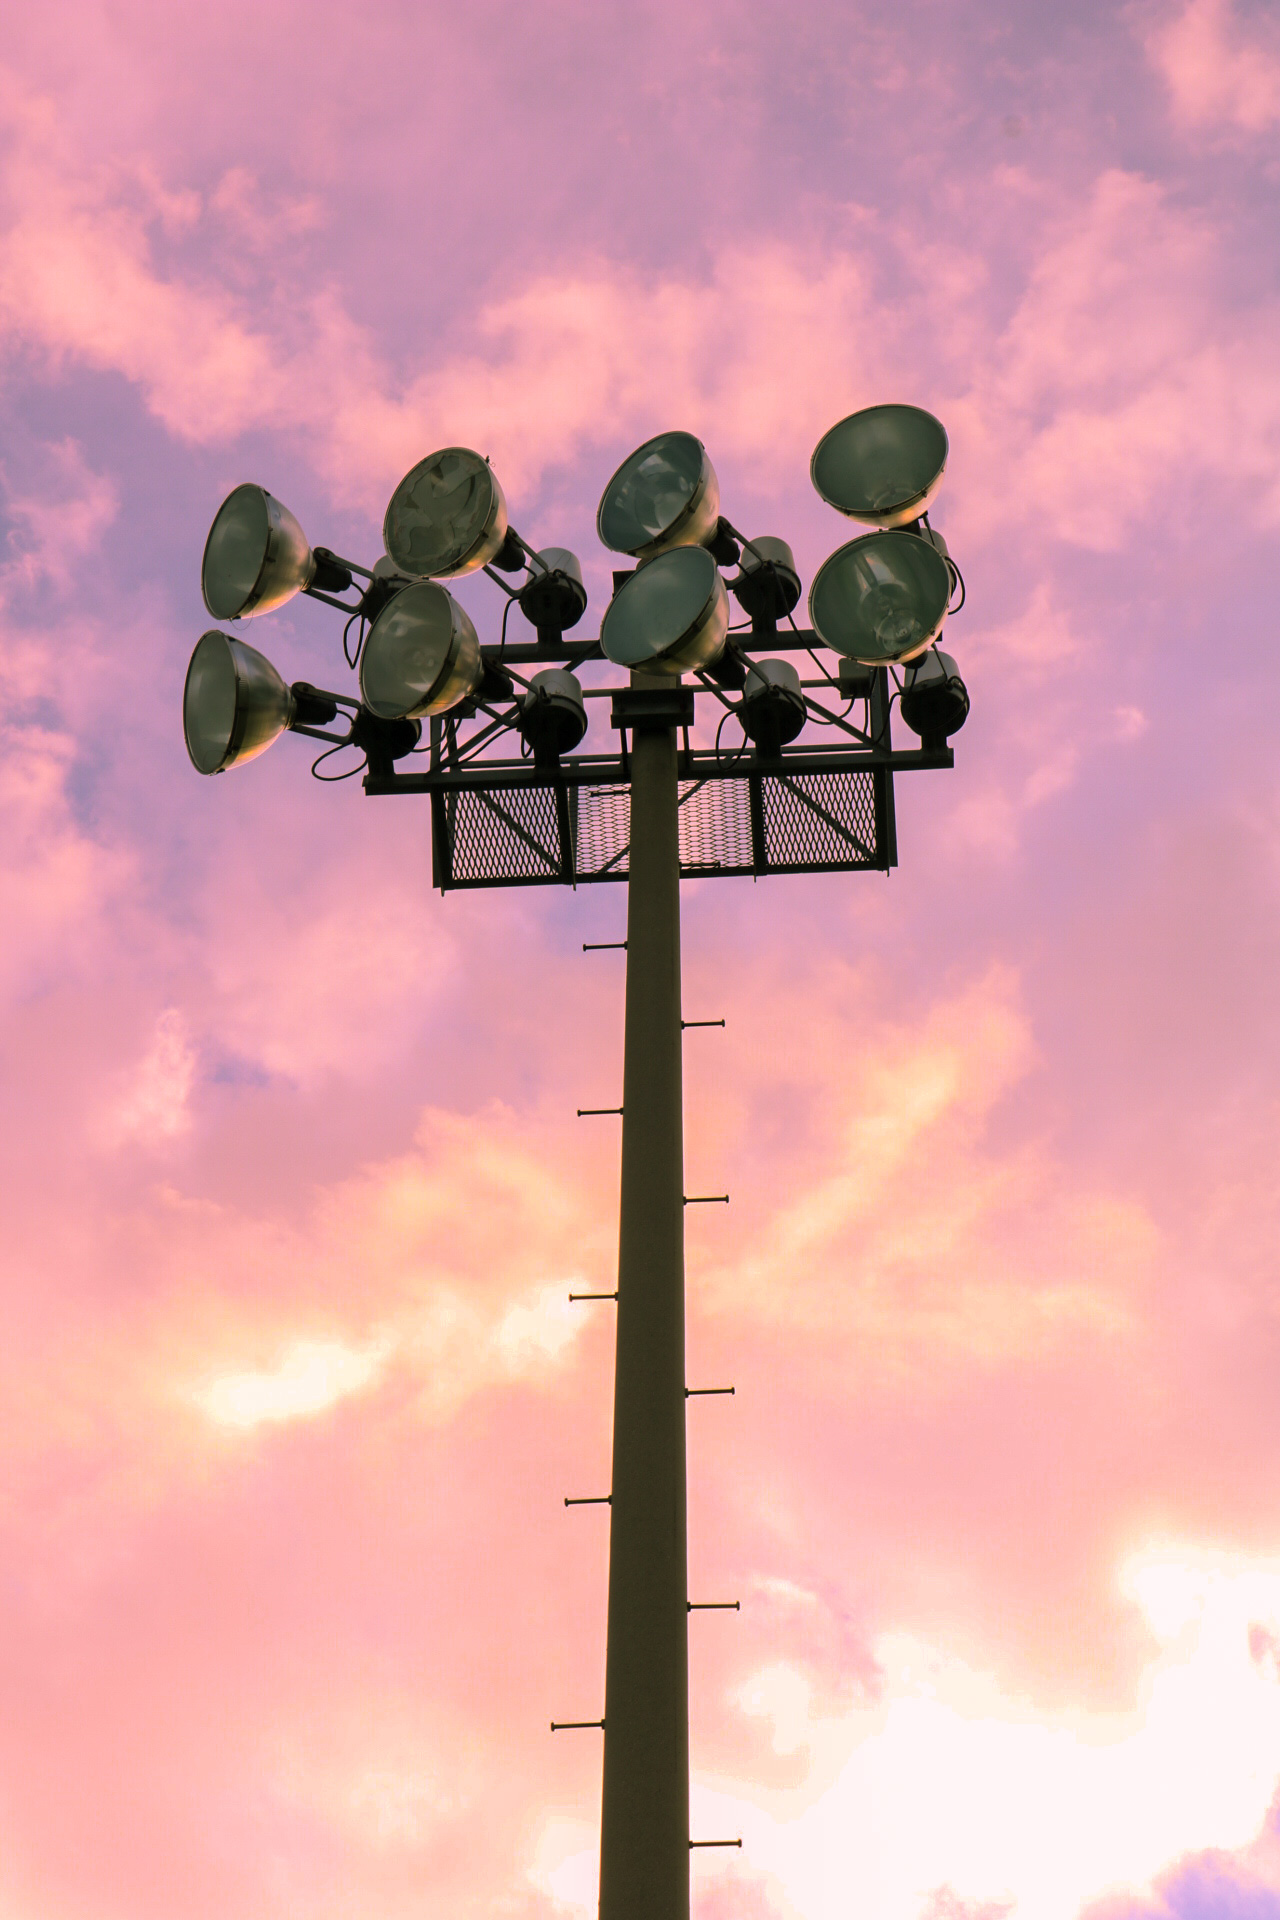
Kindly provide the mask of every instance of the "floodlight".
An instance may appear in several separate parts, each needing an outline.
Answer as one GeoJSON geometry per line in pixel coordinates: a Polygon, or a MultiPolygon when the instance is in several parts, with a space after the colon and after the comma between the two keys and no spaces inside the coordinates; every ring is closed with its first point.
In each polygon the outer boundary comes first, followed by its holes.
{"type": "Polygon", "coordinates": [[[712,555],[702,547],[688,546],[663,553],[629,575],[605,613],[601,629],[601,646],[605,656],[617,665],[653,673],[677,675],[711,665],[723,652],[728,625],[728,601],[723,581],[712,555]]]}
{"type": "Polygon", "coordinates": [[[807,710],[799,673],[790,661],[766,658],[752,664],[747,674],[740,716],[745,733],[766,752],[774,753],[798,736],[807,719],[807,710]]]}
{"type": "Polygon", "coordinates": [[[719,526],[719,490],[717,478],[702,443],[689,433],[674,431],[655,436],[631,454],[609,481],[599,505],[597,527],[602,543],[609,549],[645,560],[676,547],[705,545],[716,537],[719,526]]]}
{"type": "Polygon", "coordinates": [[[297,709],[293,693],[269,661],[254,648],[213,628],[202,635],[191,657],[184,688],[183,717],[185,740],[192,763],[201,774],[212,775],[260,755],[292,723],[297,709]]]}
{"type": "Polygon", "coordinates": [[[587,718],[581,684],[573,673],[564,669],[548,669],[534,674],[520,705],[519,729],[533,750],[536,763],[542,766],[556,765],[562,753],[570,751],[580,743],[587,730],[587,718]]]}
{"type": "Polygon", "coordinates": [[[483,665],[477,633],[468,615],[446,589],[428,580],[416,580],[395,593],[375,618],[360,655],[360,687],[364,704],[378,719],[395,720],[446,712],[476,690],[483,676],[483,665]]]}
{"type": "Polygon", "coordinates": [[[452,447],[436,451],[417,463],[395,488],[384,519],[384,545],[398,569],[416,578],[454,578],[475,571],[489,563],[504,545],[508,527],[506,502],[501,488],[486,459],[468,448],[452,447]]]}
{"type": "Polygon", "coordinates": [[[915,406],[894,404],[869,407],[849,416],[830,429],[819,442],[811,460],[811,477],[819,496],[849,517],[883,528],[904,526],[924,513],[942,481],[948,453],[946,430],[933,415],[915,406]]]}
{"type": "Polygon", "coordinates": [[[215,619],[251,618],[274,610],[312,583],[317,563],[295,516],[262,487],[248,482],[235,488],[218,509],[206,543],[202,564],[202,590],[206,608],[215,619]]]}
{"type": "Polygon", "coordinates": [[[778,538],[763,536],[743,544],[738,578],[732,583],[732,591],[752,621],[774,622],[790,613],[799,600],[801,588],[792,550],[787,542],[778,538]]]}
{"type": "Polygon", "coordinates": [[[588,596],[583,582],[581,564],[576,555],[568,549],[547,548],[534,556],[544,570],[535,570],[518,596],[521,609],[525,616],[539,631],[556,635],[577,624],[585,610],[588,596]]]}
{"type": "Polygon", "coordinates": [[[909,532],[891,531],[866,534],[837,550],[819,569],[809,593],[810,618],[823,642],[836,651],[869,665],[906,661],[920,653],[937,638],[946,615],[952,591],[952,574],[946,557],[932,541],[909,532]]]}
{"type": "Polygon", "coordinates": [[[900,701],[901,714],[906,725],[923,738],[926,745],[941,744],[963,726],[970,709],[969,697],[953,657],[936,649],[931,649],[907,669],[900,701]]]}

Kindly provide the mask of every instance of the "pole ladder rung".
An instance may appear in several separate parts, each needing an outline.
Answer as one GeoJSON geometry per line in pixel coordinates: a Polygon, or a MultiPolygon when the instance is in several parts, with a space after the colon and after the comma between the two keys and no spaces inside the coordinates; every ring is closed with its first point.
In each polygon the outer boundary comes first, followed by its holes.
{"type": "Polygon", "coordinates": [[[583,943],[582,948],[583,952],[607,950],[626,950],[627,943],[625,940],[620,942],[590,943],[583,943]]]}
{"type": "Polygon", "coordinates": [[[568,1298],[570,1302],[602,1300],[611,1300],[616,1301],[618,1297],[617,1290],[609,1292],[568,1293],[568,1298]]]}
{"type": "Polygon", "coordinates": [[[736,1839],[710,1840],[690,1840],[689,1845],[691,1849],[698,1848],[741,1848],[743,1843],[740,1837],[736,1839]]]}
{"type": "Polygon", "coordinates": [[[697,1204],[729,1204],[729,1194],[722,1195],[702,1196],[684,1196],[684,1205],[697,1204]]]}
{"type": "Polygon", "coordinates": [[[604,1115],[623,1115],[624,1109],[620,1106],[616,1108],[600,1109],[576,1109],[577,1117],[586,1117],[604,1115]]]}
{"type": "Polygon", "coordinates": [[[691,1612],[695,1610],[729,1610],[740,1611],[740,1601],[732,1602],[687,1602],[687,1610],[691,1612]]]}
{"type": "Polygon", "coordinates": [[[550,1728],[552,1732],[563,1730],[592,1729],[604,1730],[606,1722],[602,1719],[583,1722],[550,1722],[550,1728]]]}
{"type": "Polygon", "coordinates": [[[681,1020],[681,1030],[692,1028],[709,1028],[713,1027],[724,1028],[726,1024],[725,1018],[715,1020],[681,1020]]]}
{"type": "Polygon", "coordinates": [[[697,1389],[685,1388],[685,1398],[727,1395],[732,1397],[735,1393],[735,1387],[731,1385],[726,1387],[699,1388],[697,1389]]]}
{"type": "Polygon", "coordinates": [[[570,1497],[565,1497],[564,1503],[566,1507],[589,1504],[612,1504],[612,1495],[606,1496],[570,1497]]]}

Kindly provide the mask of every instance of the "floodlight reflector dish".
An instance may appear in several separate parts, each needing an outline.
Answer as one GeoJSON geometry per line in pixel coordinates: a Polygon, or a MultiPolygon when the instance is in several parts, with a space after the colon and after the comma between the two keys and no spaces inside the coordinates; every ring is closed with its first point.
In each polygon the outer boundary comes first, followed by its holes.
{"type": "Polygon", "coordinates": [[[931,541],[906,531],[887,531],[864,535],[837,550],[820,568],[810,590],[809,607],[813,628],[831,649],[870,666],[905,661],[923,652],[939,636],[952,592],[951,572],[945,557],[931,541]]]}
{"type": "Polygon", "coordinates": [[[811,460],[811,478],[820,497],[850,517],[881,528],[900,527],[921,517],[934,497],[945,473],[949,440],[940,422],[929,412],[911,405],[891,404],[867,408],[854,413],[832,427],[819,442],[811,460]]]}
{"type": "Polygon", "coordinates": [[[715,537],[718,528],[720,495],[717,477],[702,443],[689,433],[671,430],[646,442],[626,459],[603,490],[596,523],[601,541],[609,549],[646,560],[675,547],[702,545],[715,537]]]}
{"type": "Polygon", "coordinates": [[[260,755],[293,721],[296,709],[293,693],[269,661],[254,648],[213,628],[202,635],[191,657],[184,687],[183,718],[185,740],[192,763],[201,774],[212,775],[260,755]]]}
{"type": "Polygon", "coordinates": [[[605,613],[601,631],[601,646],[605,656],[618,666],[654,673],[676,675],[706,667],[718,659],[724,648],[729,615],[726,591],[714,559],[703,547],[677,547],[644,564],[628,577],[605,613]]]}
{"type": "Polygon", "coordinates": [[[252,618],[276,609],[312,583],[317,564],[296,517],[261,486],[247,482],[235,488],[218,509],[207,540],[202,561],[202,592],[207,610],[216,619],[252,618]]]}
{"type": "Polygon", "coordinates": [[[445,712],[473,693],[483,677],[483,663],[477,633],[467,613],[445,589],[431,581],[418,579],[395,594],[374,620],[360,656],[360,684],[363,703],[380,720],[398,720],[445,712]]]}
{"type": "Polygon", "coordinates": [[[490,562],[503,546],[508,527],[506,502],[499,482],[484,458],[470,449],[452,446],[427,455],[404,476],[392,496],[384,520],[384,545],[399,570],[415,578],[455,578],[477,570],[490,562]]]}

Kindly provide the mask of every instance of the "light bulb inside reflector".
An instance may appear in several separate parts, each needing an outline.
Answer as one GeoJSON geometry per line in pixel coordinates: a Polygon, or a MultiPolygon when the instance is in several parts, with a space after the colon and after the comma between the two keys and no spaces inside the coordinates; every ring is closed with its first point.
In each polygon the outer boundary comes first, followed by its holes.
{"type": "Polygon", "coordinates": [[[269,661],[254,648],[215,629],[204,633],[193,652],[186,677],[183,705],[184,734],[189,755],[198,772],[210,776],[260,755],[293,721],[296,709],[293,693],[269,661]]]}
{"type": "Polygon", "coordinates": [[[715,472],[701,442],[689,433],[674,431],[656,436],[632,453],[610,480],[602,495],[597,518],[598,533],[606,548],[645,560],[677,546],[699,546],[715,536],[719,520],[719,488],[715,472]]]}
{"type": "Polygon", "coordinates": [[[436,451],[417,463],[399,483],[387,508],[383,527],[385,549],[400,570],[417,578],[450,578],[463,576],[488,564],[502,547],[509,526],[504,494],[486,459],[468,448],[452,447],[436,451]]]}
{"type": "Polygon", "coordinates": [[[952,577],[946,558],[931,541],[908,532],[893,531],[867,534],[839,549],[821,566],[810,590],[809,607],[813,627],[827,646],[869,666],[904,661],[924,651],[941,632],[952,590],[952,577]]]}
{"type": "Polygon", "coordinates": [[[476,630],[464,609],[442,586],[420,579],[396,593],[375,619],[359,658],[362,702],[379,720],[398,720],[447,711],[476,690],[483,676],[483,662],[476,630]]]}
{"type": "Polygon", "coordinates": [[[209,613],[216,619],[252,618],[276,609],[310,584],[317,566],[303,531],[293,515],[261,486],[249,482],[236,487],[219,508],[207,540],[202,563],[202,594],[209,613]]]}
{"type": "Polygon", "coordinates": [[[673,549],[646,563],[629,576],[605,613],[601,631],[601,650],[614,664],[636,670],[677,675],[709,666],[724,650],[729,614],[726,589],[713,557],[704,549],[696,546],[673,549]]]}
{"type": "Polygon", "coordinates": [[[923,515],[940,486],[948,455],[948,437],[940,422],[927,411],[910,405],[893,404],[866,408],[847,417],[824,434],[811,459],[811,476],[818,495],[847,516],[881,528],[901,527],[923,515]]]}

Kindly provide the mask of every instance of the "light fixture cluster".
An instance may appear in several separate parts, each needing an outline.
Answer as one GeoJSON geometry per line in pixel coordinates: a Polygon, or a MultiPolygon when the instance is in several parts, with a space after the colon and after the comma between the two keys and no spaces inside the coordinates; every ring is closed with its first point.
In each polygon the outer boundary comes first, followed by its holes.
{"type": "MultiPolygon", "coordinates": [[[[295,517],[260,485],[241,484],[222,503],[207,540],[202,567],[203,600],[215,620],[255,619],[303,592],[360,619],[359,700],[284,681],[260,652],[216,628],[204,633],[191,659],[184,696],[184,726],[190,758],[208,775],[253,758],[289,727],[339,746],[350,742],[398,759],[418,744],[421,720],[479,701],[509,703],[516,693],[497,649],[484,650],[470,617],[442,583],[484,569],[520,607],[550,654],[588,605],[580,562],[567,548],[531,549],[510,524],[504,493],[487,459],[467,448],[448,446],[419,461],[394,489],[383,524],[385,553],[371,571],[309,543],[295,517]],[[325,732],[342,707],[353,716],[346,734],[325,732]],[[358,577],[365,583],[356,600],[344,599],[358,577]],[[525,576],[516,588],[502,574],[525,576]]],[[[645,442],[612,475],[600,502],[596,525],[603,545],[638,564],[619,579],[601,625],[599,651],[616,666],[669,679],[693,672],[742,697],[737,709],[747,737],[771,754],[796,737],[809,714],[799,675],[791,662],[747,656],[730,632],[730,591],[747,614],[755,644],[791,617],[802,590],[791,548],[775,536],[747,540],[721,514],[718,478],[702,442],[686,432],[665,432],[645,442]]],[[[865,408],[833,426],[814,452],[811,471],[817,493],[839,511],[877,529],[841,547],[819,568],[808,597],[815,638],[844,658],[837,685],[852,698],[867,690],[874,668],[903,664],[902,717],[927,740],[942,741],[964,723],[969,701],[952,659],[935,646],[960,581],[941,536],[929,526],[927,512],[945,471],[948,447],[942,424],[918,407],[896,405],[865,408]]],[[[513,717],[537,765],[553,766],[587,731],[582,687],[571,670],[550,666],[529,681],[513,717]]]]}

